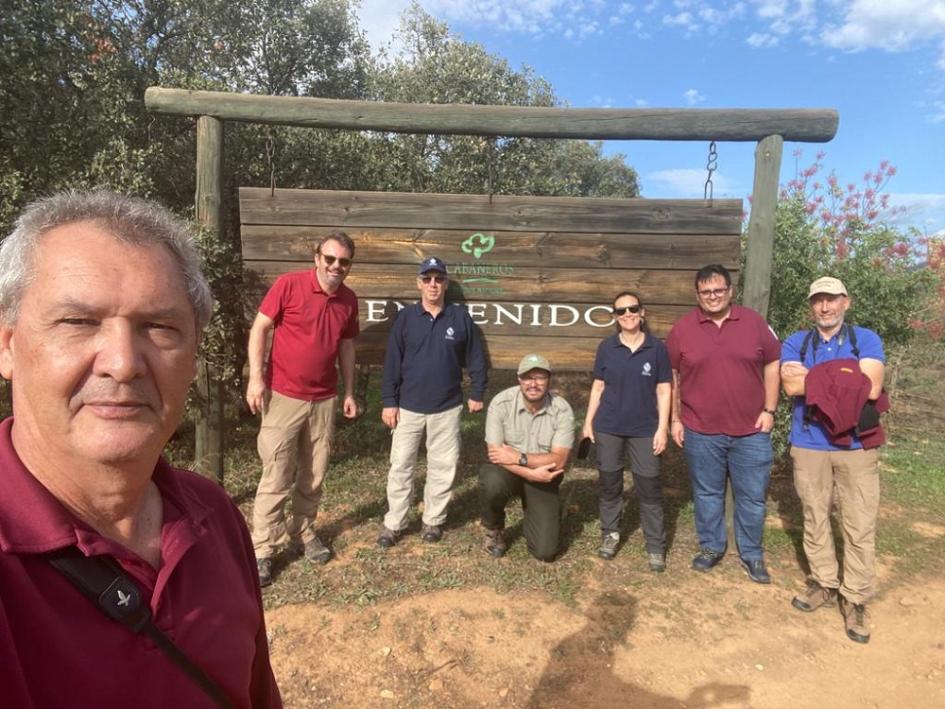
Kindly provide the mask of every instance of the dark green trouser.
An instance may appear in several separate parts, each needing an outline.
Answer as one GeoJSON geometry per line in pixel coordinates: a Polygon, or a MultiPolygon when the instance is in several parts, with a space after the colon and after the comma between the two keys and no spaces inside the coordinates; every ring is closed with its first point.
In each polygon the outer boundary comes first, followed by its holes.
{"type": "Polygon", "coordinates": [[[537,483],[528,481],[496,465],[487,463],[480,466],[479,481],[482,525],[488,529],[503,529],[505,522],[505,507],[511,497],[521,497],[524,513],[523,529],[529,552],[535,557],[544,561],[552,561],[559,549],[560,501],[559,489],[562,476],[549,483],[537,483]]]}

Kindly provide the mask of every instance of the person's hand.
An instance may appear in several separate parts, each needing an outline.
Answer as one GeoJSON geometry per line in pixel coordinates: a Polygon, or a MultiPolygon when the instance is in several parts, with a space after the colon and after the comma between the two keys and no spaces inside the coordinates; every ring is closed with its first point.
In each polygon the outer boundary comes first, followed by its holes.
{"type": "Polygon", "coordinates": [[[761,432],[766,433],[770,432],[773,428],[774,424],[774,416],[775,415],[763,410],[756,420],[755,424],[755,428],[761,432]]]}
{"type": "Polygon", "coordinates": [[[665,427],[659,427],[654,435],[653,442],[653,454],[657,456],[665,451],[667,444],[667,431],[665,427]]]}
{"type": "Polygon", "coordinates": [[[353,395],[347,395],[343,401],[343,415],[347,418],[352,419],[358,416],[359,408],[356,400],[353,395]]]}
{"type": "Polygon", "coordinates": [[[469,399],[467,403],[469,413],[475,413],[481,411],[483,408],[483,402],[469,399]]]}
{"type": "Polygon", "coordinates": [[[246,400],[250,410],[254,415],[263,411],[268,390],[263,379],[251,377],[247,387],[246,400]]]}
{"type": "Polygon", "coordinates": [[[488,458],[491,463],[499,465],[518,465],[521,454],[521,452],[507,444],[500,446],[493,446],[488,449],[488,458]]]}
{"type": "Polygon", "coordinates": [[[564,473],[564,468],[556,468],[556,463],[552,462],[530,470],[530,479],[535,482],[539,482],[546,483],[551,482],[556,478],[564,473]]]}
{"type": "Polygon", "coordinates": [[[591,421],[585,421],[584,425],[583,425],[581,437],[590,439],[592,443],[596,443],[592,423],[591,421]]]}
{"type": "Polygon", "coordinates": [[[799,362],[788,362],[781,365],[780,372],[781,376],[785,378],[795,377],[799,376],[806,377],[809,370],[799,362]]]}
{"type": "Polygon", "coordinates": [[[681,421],[674,421],[671,425],[671,434],[673,439],[677,446],[681,448],[684,446],[684,427],[681,421]]]}
{"type": "Polygon", "coordinates": [[[383,423],[393,430],[397,425],[399,421],[399,407],[384,407],[381,412],[381,416],[383,423]]]}

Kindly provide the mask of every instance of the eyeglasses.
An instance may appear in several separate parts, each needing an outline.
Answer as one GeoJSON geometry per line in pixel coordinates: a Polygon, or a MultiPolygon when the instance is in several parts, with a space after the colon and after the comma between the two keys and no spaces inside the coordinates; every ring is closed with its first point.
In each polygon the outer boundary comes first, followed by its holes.
{"type": "Polygon", "coordinates": [[[637,314],[642,310],[642,306],[638,304],[629,306],[619,307],[614,306],[612,309],[613,314],[617,316],[621,316],[625,315],[629,313],[637,314]]]}
{"type": "Polygon", "coordinates": [[[531,374],[525,373],[527,374],[519,375],[519,379],[524,382],[534,382],[541,383],[546,382],[550,379],[550,375],[543,373],[531,374]]]}
{"type": "Polygon", "coordinates": [[[712,297],[720,297],[727,293],[730,290],[731,286],[724,287],[726,288],[707,289],[697,290],[698,295],[705,298],[712,297]]]}
{"type": "Polygon", "coordinates": [[[420,279],[424,284],[429,284],[434,281],[437,284],[442,284],[448,279],[444,276],[421,276],[420,279]]]}
{"type": "Polygon", "coordinates": [[[352,259],[325,254],[319,254],[328,266],[332,265],[337,261],[341,267],[347,269],[352,265],[352,259]]]}

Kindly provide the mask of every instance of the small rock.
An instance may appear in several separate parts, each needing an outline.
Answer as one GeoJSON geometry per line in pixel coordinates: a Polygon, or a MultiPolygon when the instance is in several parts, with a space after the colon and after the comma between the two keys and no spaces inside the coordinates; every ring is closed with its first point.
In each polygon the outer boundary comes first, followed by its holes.
{"type": "Polygon", "coordinates": [[[906,607],[911,607],[916,605],[915,600],[909,597],[902,597],[899,601],[899,605],[906,607]]]}
{"type": "Polygon", "coordinates": [[[501,698],[506,698],[509,692],[509,688],[501,688],[498,693],[501,698]]]}
{"type": "Polygon", "coordinates": [[[443,682],[439,679],[434,679],[430,682],[429,687],[430,691],[437,691],[443,688],[443,682]]]}
{"type": "Polygon", "coordinates": [[[384,646],[379,650],[379,654],[380,654],[385,657],[389,656],[392,652],[392,648],[388,646],[384,646]]]}
{"type": "Polygon", "coordinates": [[[391,690],[383,689],[380,693],[380,697],[386,699],[394,699],[395,695],[391,690]]]}
{"type": "Polygon", "coordinates": [[[756,664],[755,667],[755,669],[759,671],[763,671],[764,669],[764,665],[762,664],[756,664]]]}

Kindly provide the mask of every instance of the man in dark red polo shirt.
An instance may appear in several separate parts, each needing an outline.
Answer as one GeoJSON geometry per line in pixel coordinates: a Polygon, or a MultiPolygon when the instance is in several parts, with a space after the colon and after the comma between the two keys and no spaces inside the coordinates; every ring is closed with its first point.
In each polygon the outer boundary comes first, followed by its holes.
{"type": "Polygon", "coordinates": [[[326,237],[316,248],[314,269],[287,273],[278,278],[261,303],[249,335],[248,354],[250,380],[245,397],[252,412],[262,411],[262,421],[257,443],[263,467],[254,503],[252,536],[260,583],[265,586],[271,582],[272,558],[286,536],[291,551],[303,554],[311,562],[324,563],[332,557],[329,548],[315,535],[315,520],[330,453],[330,440],[333,433],[337,383],[336,362],[340,365],[344,389],[343,414],[350,419],[358,414],[353,392],[355,360],[354,339],[359,331],[357,298],[343,282],[350,270],[356,246],[346,234],[337,230],[326,237]],[[292,517],[286,522],[283,507],[292,493],[292,517]],[[264,358],[268,333],[273,332],[268,367],[264,358]]]}
{"type": "Polygon", "coordinates": [[[734,513],[735,539],[742,564],[752,581],[768,584],[771,580],[765,566],[762,544],[767,490],[773,458],[770,436],[778,399],[780,342],[759,313],[733,303],[731,275],[723,265],[708,265],[698,271],[695,280],[698,307],[675,322],[666,342],[673,371],[673,402],[671,430],[674,441],[684,449],[692,485],[696,528],[701,549],[691,564],[694,570],[707,572],[723,558],[727,544],[724,514],[726,477],[731,478],[735,507],[734,513]]]}
{"type": "Polygon", "coordinates": [[[12,383],[14,417],[0,423],[0,681],[0,704],[18,709],[72,707],[210,707],[220,705],[149,639],[110,619],[48,561],[64,549],[84,557],[112,559],[139,593],[157,628],[212,681],[231,706],[246,708],[282,705],[269,663],[267,640],[250,540],[240,513],[219,486],[191,472],[172,469],[160,453],[182,417],[201,332],[209,317],[211,299],[187,225],[155,204],[102,191],[61,194],[30,204],[0,248],[0,374],[12,383]]]}

